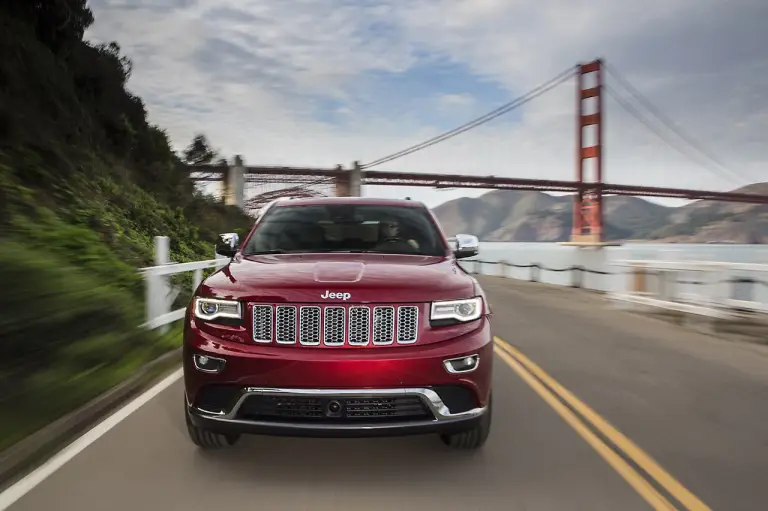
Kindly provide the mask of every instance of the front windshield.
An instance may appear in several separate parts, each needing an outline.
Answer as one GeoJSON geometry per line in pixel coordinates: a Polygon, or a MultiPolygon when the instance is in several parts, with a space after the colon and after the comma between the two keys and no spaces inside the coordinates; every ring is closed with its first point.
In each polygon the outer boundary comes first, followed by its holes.
{"type": "Polygon", "coordinates": [[[446,250],[438,230],[427,210],[421,207],[411,207],[379,205],[325,204],[321,205],[282,205],[270,208],[243,249],[244,256],[265,253],[364,252],[442,256],[446,256],[446,250]]]}

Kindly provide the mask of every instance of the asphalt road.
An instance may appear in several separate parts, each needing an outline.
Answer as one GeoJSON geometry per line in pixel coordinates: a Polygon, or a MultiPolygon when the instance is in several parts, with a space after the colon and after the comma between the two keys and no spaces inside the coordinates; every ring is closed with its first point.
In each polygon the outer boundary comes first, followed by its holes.
{"type": "Polygon", "coordinates": [[[182,388],[179,381],[145,404],[10,506],[10,511],[196,510],[253,508],[269,510],[376,510],[409,509],[506,510],[613,510],[669,509],[764,510],[768,501],[768,349],[762,346],[730,342],[610,308],[600,297],[585,292],[480,276],[495,313],[495,333],[500,339],[495,364],[494,421],[490,438],[482,452],[468,453],[447,450],[433,436],[359,440],[244,437],[234,450],[200,453],[187,439],[182,412],[182,388]]]}

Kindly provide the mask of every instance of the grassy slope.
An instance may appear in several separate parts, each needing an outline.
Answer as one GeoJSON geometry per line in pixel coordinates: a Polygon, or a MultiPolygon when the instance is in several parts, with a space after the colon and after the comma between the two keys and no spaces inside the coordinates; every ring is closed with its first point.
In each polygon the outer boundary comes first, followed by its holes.
{"type": "MultiPolygon", "coordinates": [[[[119,382],[144,363],[179,344],[178,334],[163,337],[137,328],[143,319],[143,283],[135,269],[152,263],[153,236],[170,235],[173,261],[183,261],[210,258],[217,232],[248,229],[251,220],[237,210],[196,195],[161,129],[148,125],[142,101],[125,91],[125,69],[115,48],[94,48],[76,37],[57,36],[56,44],[42,36],[50,14],[31,13],[0,6],[0,159],[0,278],[4,291],[0,295],[0,445],[1,450],[119,382]]],[[[74,13],[79,0],[68,0],[74,13]]],[[[182,294],[177,305],[190,297],[182,294]]],[[[189,285],[191,275],[182,280],[189,285]]]]}

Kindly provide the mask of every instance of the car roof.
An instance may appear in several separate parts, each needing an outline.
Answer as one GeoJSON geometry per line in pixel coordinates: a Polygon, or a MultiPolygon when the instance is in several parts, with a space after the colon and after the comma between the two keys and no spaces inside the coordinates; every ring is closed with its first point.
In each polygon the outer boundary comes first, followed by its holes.
{"type": "Polygon", "coordinates": [[[379,206],[393,206],[418,208],[426,206],[421,202],[408,199],[396,199],[368,197],[313,197],[311,198],[281,198],[276,201],[275,206],[313,205],[344,204],[374,205],[379,206]]]}

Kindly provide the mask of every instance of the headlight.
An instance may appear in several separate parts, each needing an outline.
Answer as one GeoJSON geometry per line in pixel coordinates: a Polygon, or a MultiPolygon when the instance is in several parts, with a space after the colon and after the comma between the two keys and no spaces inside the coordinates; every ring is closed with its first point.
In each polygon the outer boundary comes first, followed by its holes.
{"type": "Polygon", "coordinates": [[[241,319],[241,304],[237,301],[225,300],[197,297],[195,304],[195,316],[200,319],[210,321],[219,318],[241,319]]]}
{"type": "Polygon", "coordinates": [[[430,321],[449,321],[466,322],[476,320],[482,315],[483,309],[482,297],[474,297],[476,298],[448,301],[433,302],[431,308],[430,321]]]}

